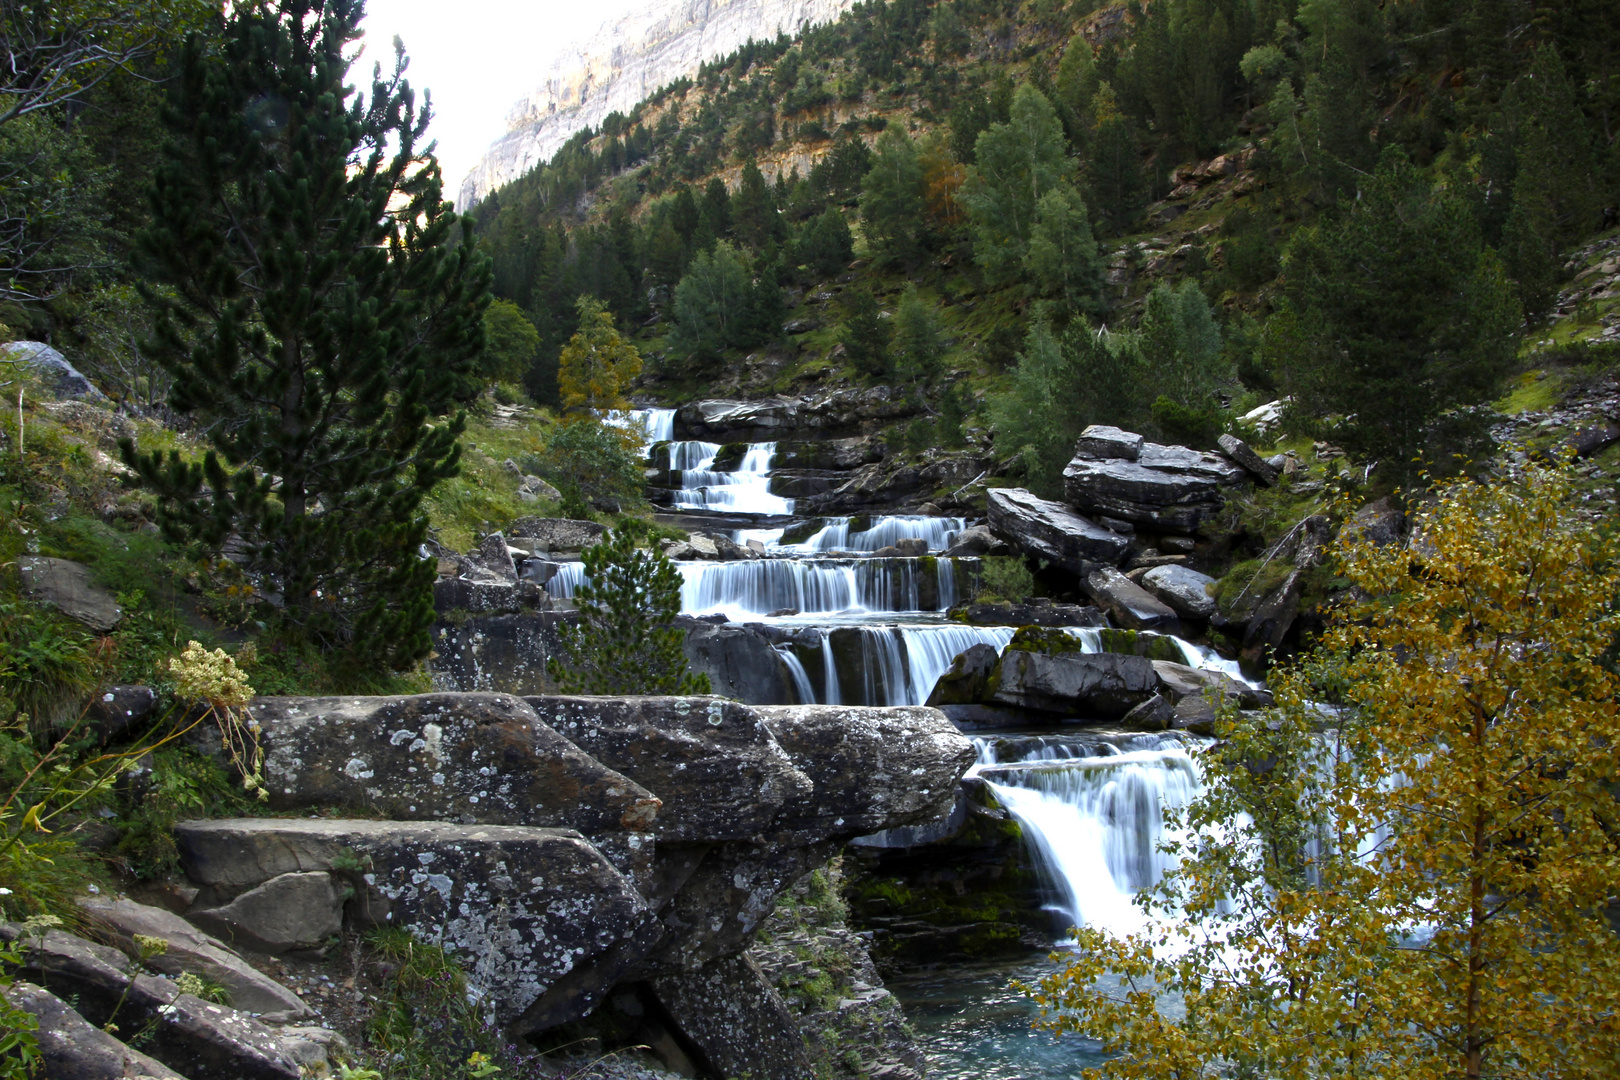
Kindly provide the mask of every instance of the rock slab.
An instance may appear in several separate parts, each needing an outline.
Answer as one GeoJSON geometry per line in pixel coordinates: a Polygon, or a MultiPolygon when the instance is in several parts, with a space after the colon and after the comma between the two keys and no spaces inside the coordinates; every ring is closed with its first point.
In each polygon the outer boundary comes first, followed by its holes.
{"type": "Polygon", "coordinates": [[[44,1061],[44,1080],[187,1080],[162,1063],[132,1048],[90,1023],[55,995],[30,982],[18,982],[2,991],[7,1002],[35,1017],[39,1025],[36,1038],[44,1061]]]}
{"type": "Polygon", "coordinates": [[[1130,539],[1098,526],[1064,504],[1041,499],[1023,488],[991,489],[987,496],[989,526],[995,534],[1026,555],[1044,559],[1082,576],[1101,565],[1115,566],[1124,558],[1130,546],[1130,539]]]}
{"type": "Polygon", "coordinates": [[[121,621],[123,613],[112,594],[95,582],[88,566],[68,560],[27,554],[17,560],[24,594],[30,600],[51,606],[93,630],[104,633],[112,631],[121,621]]]}

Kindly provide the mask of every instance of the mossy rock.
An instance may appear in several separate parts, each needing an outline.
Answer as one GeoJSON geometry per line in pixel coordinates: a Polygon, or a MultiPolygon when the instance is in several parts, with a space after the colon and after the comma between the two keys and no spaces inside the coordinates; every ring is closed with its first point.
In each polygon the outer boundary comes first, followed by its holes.
{"type": "Polygon", "coordinates": [[[779,543],[786,545],[803,543],[832,523],[833,519],[817,518],[801,522],[788,527],[784,532],[779,543]]]}
{"type": "Polygon", "coordinates": [[[1172,637],[1144,631],[1104,628],[1099,631],[1102,650],[1111,653],[1141,656],[1149,659],[1180,663],[1186,663],[1185,654],[1172,637]]]}
{"type": "Polygon", "coordinates": [[[737,471],[752,446],[747,443],[729,443],[722,446],[716,455],[711,467],[711,471],[728,472],[737,471]]]}
{"type": "Polygon", "coordinates": [[[1082,652],[1086,651],[1083,642],[1077,637],[1060,628],[1049,628],[1030,625],[1019,628],[1007,646],[1005,651],[1018,651],[1051,655],[1082,652]]]}
{"type": "Polygon", "coordinates": [[[1262,601],[1283,582],[1294,568],[1292,564],[1282,559],[1263,560],[1255,559],[1237,564],[1217,582],[1214,592],[1217,608],[1221,615],[1231,622],[1242,623],[1252,618],[1262,601]]]}

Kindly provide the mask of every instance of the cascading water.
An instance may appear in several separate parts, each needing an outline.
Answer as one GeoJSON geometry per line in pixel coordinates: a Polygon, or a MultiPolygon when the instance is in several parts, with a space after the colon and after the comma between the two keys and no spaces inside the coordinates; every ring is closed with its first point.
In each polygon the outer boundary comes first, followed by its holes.
{"type": "Polygon", "coordinates": [[[769,488],[772,459],[775,453],[775,443],[759,443],[751,445],[734,471],[713,468],[722,447],[709,443],[676,442],[670,444],[671,468],[680,470],[681,487],[673,496],[676,509],[769,515],[783,515],[792,513],[794,501],[771,494],[769,488]],[[706,456],[689,465],[675,463],[689,461],[699,452],[707,452],[706,456]]]}
{"type": "Polygon", "coordinates": [[[739,544],[756,539],[769,551],[791,554],[813,554],[832,551],[873,552],[904,539],[923,539],[931,551],[941,551],[949,547],[958,533],[966,528],[966,519],[957,517],[934,517],[914,515],[885,515],[871,518],[849,518],[825,519],[819,530],[801,539],[784,542],[788,529],[740,529],[732,536],[739,544]],[[856,526],[869,522],[865,529],[856,526]]]}
{"type": "Polygon", "coordinates": [[[1165,838],[1165,808],[1186,806],[1202,785],[1187,737],[1177,734],[1125,735],[1104,744],[1108,752],[1086,755],[1099,747],[1071,744],[1059,751],[1059,741],[1014,748],[1015,761],[1002,763],[997,739],[975,739],[980,759],[974,770],[1018,823],[1063,926],[1095,926],[1120,934],[1142,930],[1145,915],[1132,901],[1136,891],[1156,884],[1168,866],[1159,845],[1165,838]]]}

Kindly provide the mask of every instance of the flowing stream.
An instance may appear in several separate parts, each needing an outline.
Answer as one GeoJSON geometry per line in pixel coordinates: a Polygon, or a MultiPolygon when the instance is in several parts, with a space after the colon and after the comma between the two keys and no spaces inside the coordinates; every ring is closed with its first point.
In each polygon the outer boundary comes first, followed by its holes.
{"type": "MultiPolygon", "coordinates": [[[[683,613],[761,624],[785,632],[776,648],[800,702],[883,705],[921,704],[957,655],[977,643],[1004,649],[1016,631],[1012,626],[971,626],[946,621],[944,612],[967,593],[971,573],[957,560],[939,555],[969,523],[960,518],[891,515],[764,524],[731,532],[737,543],[758,542],[765,556],[751,561],[680,563],[683,613]],[[874,555],[906,540],[923,542],[928,556],[874,555]]],[[[972,768],[1019,824],[1052,917],[1052,942],[1059,946],[1071,925],[1099,926],[1121,934],[1141,928],[1144,914],[1130,902],[1136,890],[1154,884],[1164,872],[1165,807],[1185,805],[1199,790],[1198,738],[1176,733],[1144,734],[1071,727],[1042,733],[1003,733],[974,739],[979,759],[972,768]]],[[[1013,979],[1035,980],[1055,967],[1042,953],[1019,960],[916,971],[890,981],[930,1056],[931,1076],[953,1080],[1065,1080],[1102,1061],[1098,1044],[1030,1031],[1033,1005],[1007,985],[1013,979]]],[[[773,443],[751,444],[742,454],[713,443],[675,440],[673,410],[642,410],[621,419],[645,432],[655,464],[680,481],[673,504],[683,512],[779,516],[793,513],[794,501],[770,492],[773,443]]],[[[1186,663],[1243,678],[1236,665],[1178,638],[1186,663]]],[[[547,584],[554,596],[569,597],[582,580],[582,567],[572,563],[547,584]]],[[[1102,649],[1097,630],[1072,629],[1084,652],[1102,649]]]]}

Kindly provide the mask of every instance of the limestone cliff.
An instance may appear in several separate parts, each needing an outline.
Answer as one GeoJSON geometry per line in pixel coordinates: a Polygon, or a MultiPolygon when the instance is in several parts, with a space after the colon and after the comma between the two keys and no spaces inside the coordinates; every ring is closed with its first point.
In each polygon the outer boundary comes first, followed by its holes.
{"type": "Polygon", "coordinates": [[[537,89],[513,108],[508,117],[508,133],[494,143],[461,184],[458,203],[464,208],[551,157],[575,131],[598,124],[613,111],[629,112],[635,104],[666,83],[695,72],[702,63],[725,55],[750,40],[772,39],[780,32],[795,33],[801,25],[830,22],[852,6],[853,0],[655,0],[604,26],[585,42],[567,48],[542,75],[537,89]]]}

